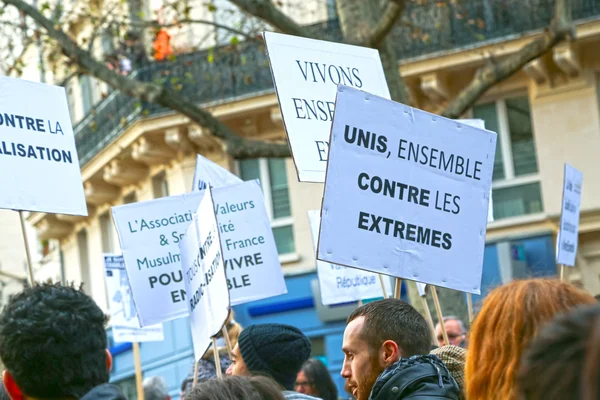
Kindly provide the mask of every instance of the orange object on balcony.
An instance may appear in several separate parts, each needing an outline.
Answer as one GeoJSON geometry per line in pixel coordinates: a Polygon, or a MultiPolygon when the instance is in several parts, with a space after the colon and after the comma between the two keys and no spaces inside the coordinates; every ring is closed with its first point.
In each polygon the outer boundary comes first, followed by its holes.
{"type": "Polygon", "coordinates": [[[160,29],[157,34],[155,41],[153,43],[153,47],[155,51],[154,58],[157,62],[165,59],[173,54],[173,52],[170,43],[170,36],[165,29],[160,29]]]}

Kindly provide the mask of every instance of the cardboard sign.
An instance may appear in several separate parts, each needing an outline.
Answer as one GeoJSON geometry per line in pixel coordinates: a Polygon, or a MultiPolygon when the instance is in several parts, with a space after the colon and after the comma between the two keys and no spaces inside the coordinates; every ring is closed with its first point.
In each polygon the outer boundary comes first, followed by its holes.
{"type": "Polygon", "coordinates": [[[163,328],[162,324],[155,325],[141,328],[139,324],[132,294],[122,255],[108,254],[104,254],[105,278],[109,303],[110,319],[114,341],[118,343],[129,342],[139,342],[160,341],[164,340],[163,328]]]}
{"type": "Polygon", "coordinates": [[[489,199],[496,142],[496,134],[403,105],[345,86],[340,86],[338,91],[322,210],[318,252],[318,260],[359,268],[452,289],[479,294],[480,289],[489,199]]]}
{"type": "Polygon", "coordinates": [[[228,317],[230,309],[230,302],[220,237],[211,190],[208,188],[191,223],[179,245],[181,257],[181,262],[186,290],[195,360],[199,360],[210,346],[212,337],[218,334],[228,317]]]}
{"type": "Polygon", "coordinates": [[[390,99],[390,95],[378,51],[373,49],[297,37],[269,32],[265,32],[264,36],[267,48],[272,74],[285,128],[300,181],[313,182],[324,182],[328,152],[330,131],[335,107],[336,88],[338,84],[352,86],[390,99]]]}
{"type": "Polygon", "coordinates": [[[580,213],[581,198],[583,178],[583,174],[569,164],[565,164],[564,171],[564,180],[563,191],[562,208],[558,240],[557,264],[571,266],[575,266],[578,244],[578,236],[580,213]]]}
{"type": "MultiPolygon", "coordinates": [[[[377,274],[361,270],[324,262],[317,260],[317,268],[322,305],[331,305],[343,303],[347,303],[361,300],[375,298],[383,296],[383,292],[379,278],[377,274]]],[[[313,241],[315,245],[315,251],[318,239],[320,224],[320,210],[309,210],[308,214],[313,241]]],[[[391,295],[391,285],[389,285],[389,278],[384,280],[389,295],[391,295]]]]}
{"type": "MultiPolygon", "coordinates": [[[[182,317],[187,315],[186,295],[181,268],[179,245],[206,191],[191,193],[113,207],[112,213],[131,283],[140,324],[144,326],[182,317]]],[[[261,190],[256,181],[249,181],[238,185],[217,188],[213,191],[220,232],[223,240],[225,262],[232,301],[234,305],[287,293],[273,235],[261,190]]]]}
{"type": "Polygon", "coordinates": [[[240,178],[233,174],[229,171],[208,159],[198,154],[196,164],[194,175],[192,192],[197,191],[205,190],[209,185],[214,188],[219,187],[238,184],[243,182],[240,178]]]}
{"type": "Polygon", "coordinates": [[[32,82],[0,76],[0,172],[0,208],[41,212],[87,216],[87,210],[78,158],[65,90],[61,87],[32,82]]]}

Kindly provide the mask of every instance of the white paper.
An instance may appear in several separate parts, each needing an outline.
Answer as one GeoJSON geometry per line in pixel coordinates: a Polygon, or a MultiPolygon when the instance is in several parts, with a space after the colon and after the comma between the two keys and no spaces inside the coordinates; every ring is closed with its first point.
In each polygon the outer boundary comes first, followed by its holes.
{"type": "Polygon", "coordinates": [[[132,294],[122,255],[110,254],[104,254],[105,279],[107,288],[107,294],[109,302],[110,322],[112,327],[113,339],[116,343],[131,342],[141,342],[160,341],[164,340],[163,328],[162,324],[155,325],[141,328],[139,324],[132,294]]]}
{"type": "Polygon", "coordinates": [[[424,297],[426,296],[426,291],[427,285],[419,282],[416,282],[417,287],[419,295],[419,296],[424,297]]]}
{"type": "Polygon", "coordinates": [[[0,208],[41,212],[87,216],[87,210],[78,158],[65,90],[61,87],[0,76],[0,172],[0,208]]]}
{"type": "Polygon", "coordinates": [[[480,289],[488,209],[496,142],[496,133],[479,129],[397,103],[349,87],[339,86],[322,210],[318,252],[318,259],[462,291],[479,294],[480,289]]]}
{"type": "MultiPolygon", "coordinates": [[[[330,305],[344,303],[380,297],[383,297],[383,291],[378,275],[374,273],[362,270],[324,262],[317,260],[317,268],[322,305],[330,305]]],[[[318,240],[320,221],[320,210],[309,210],[308,214],[315,251],[318,240]]],[[[391,285],[389,285],[389,277],[384,280],[386,284],[388,294],[391,295],[391,285]]]]}
{"type": "Polygon", "coordinates": [[[564,173],[563,196],[559,235],[558,236],[558,243],[557,264],[571,266],[575,266],[578,244],[578,235],[580,215],[581,196],[583,179],[583,174],[569,164],[565,164],[564,173]]]}
{"type": "MultiPolygon", "coordinates": [[[[186,316],[188,312],[186,304],[185,289],[181,270],[179,244],[188,227],[205,191],[191,193],[113,207],[112,212],[129,276],[141,325],[144,326],[186,316]]],[[[286,293],[286,288],[272,231],[259,184],[254,180],[237,185],[217,188],[213,190],[223,242],[224,254],[233,305],[266,298],[286,293]]]]}
{"type": "Polygon", "coordinates": [[[324,182],[330,132],[335,105],[336,88],[340,83],[356,87],[389,99],[390,95],[378,51],[374,49],[303,38],[269,32],[265,32],[264,36],[267,48],[272,74],[285,128],[300,181],[313,182],[324,182]]]}
{"type": "Polygon", "coordinates": [[[198,191],[206,189],[209,185],[214,188],[238,184],[243,182],[240,178],[233,174],[229,171],[208,159],[200,155],[197,155],[196,165],[194,174],[192,191],[198,191]]]}
{"type": "Polygon", "coordinates": [[[183,239],[179,244],[181,255],[181,263],[187,295],[193,346],[196,361],[202,357],[211,344],[211,338],[218,334],[228,317],[230,309],[230,302],[219,235],[219,228],[216,217],[212,196],[212,190],[208,188],[190,225],[183,239]]]}

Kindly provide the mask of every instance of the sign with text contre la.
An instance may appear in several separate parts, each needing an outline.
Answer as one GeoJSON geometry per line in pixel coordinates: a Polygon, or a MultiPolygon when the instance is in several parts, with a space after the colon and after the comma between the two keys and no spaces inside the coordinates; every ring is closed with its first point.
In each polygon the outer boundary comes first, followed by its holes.
{"type": "Polygon", "coordinates": [[[480,289],[489,199],[496,142],[496,134],[400,104],[345,86],[339,86],[338,91],[322,210],[318,250],[318,260],[354,267],[457,290],[479,294],[480,289]]]}
{"type": "Polygon", "coordinates": [[[0,76],[0,172],[0,208],[41,212],[87,216],[87,210],[78,158],[65,90],[61,87],[0,76]]]}
{"type": "Polygon", "coordinates": [[[583,174],[569,164],[565,164],[564,171],[564,177],[561,218],[558,239],[557,264],[571,266],[575,266],[578,244],[578,235],[580,215],[581,198],[583,178],[583,174]]]}
{"type": "Polygon", "coordinates": [[[324,182],[328,152],[330,131],[335,107],[336,88],[338,84],[352,86],[390,99],[390,96],[378,51],[374,49],[303,38],[265,31],[264,35],[271,67],[272,74],[285,128],[300,182],[324,182]]]}

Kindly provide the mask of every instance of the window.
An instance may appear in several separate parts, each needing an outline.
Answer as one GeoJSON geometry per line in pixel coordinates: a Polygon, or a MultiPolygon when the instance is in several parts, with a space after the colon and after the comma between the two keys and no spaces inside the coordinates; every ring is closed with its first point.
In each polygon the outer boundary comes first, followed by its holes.
{"type": "Polygon", "coordinates": [[[293,220],[291,214],[291,210],[287,178],[286,163],[286,159],[251,159],[239,161],[240,176],[244,181],[256,179],[260,180],[265,199],[265,205],[272,224],[274,236],[278,251],[280,255],[295,253],[295,249],[293,229],[293,220]]]}
{"type": "Polygon", "coordinates": [[[88,113],[94,104],[93,92],[91,78],[86,75],[82,75],[79,79],[81,89],[82,101],[83,113],[84,115],[88,113]]]}
{"type": "Polygon", "coordinates": [[[128,204],[137,202],[137,197],[136,192],[131,192],[125,196],[123,200],[123,204],[128,204]]]}
{"type": "Polygon", "coordinates": [[[91,295],[91,283],[90,276],[89,255],[88,240],[87,231],[83,229],[77,233],[77,240],[79,256],[79,261],[81,273],[81,282],[83,285],[83,289],[86,294],[91,295]]]}
{"type": "Polygon", "coordinates": [[[473,110],[473,117],[485,120],[486,128],[498,133],[498,138],[493,173],[492,195],[494,218],[500,219],[538,213],[543,212],[540,183],[529,102],[527,96],[523,96],[499,100],[495,102],[475,106],[473,110]]]}
{"type": "Polygon", "coordinates": [[[153,195],[155,199],[158,198],[169,196],[168,183],[167,183],[165,171],[163,171],[153,177],[152,180],[153,195]]]}
{"type": "Polygon", "coordinates": [[[112,224],[110,214],[110,212],[106,212],[99,217],[101,234],[102,249],[104,253],[113,253],[113,237],[112,224]]]}

